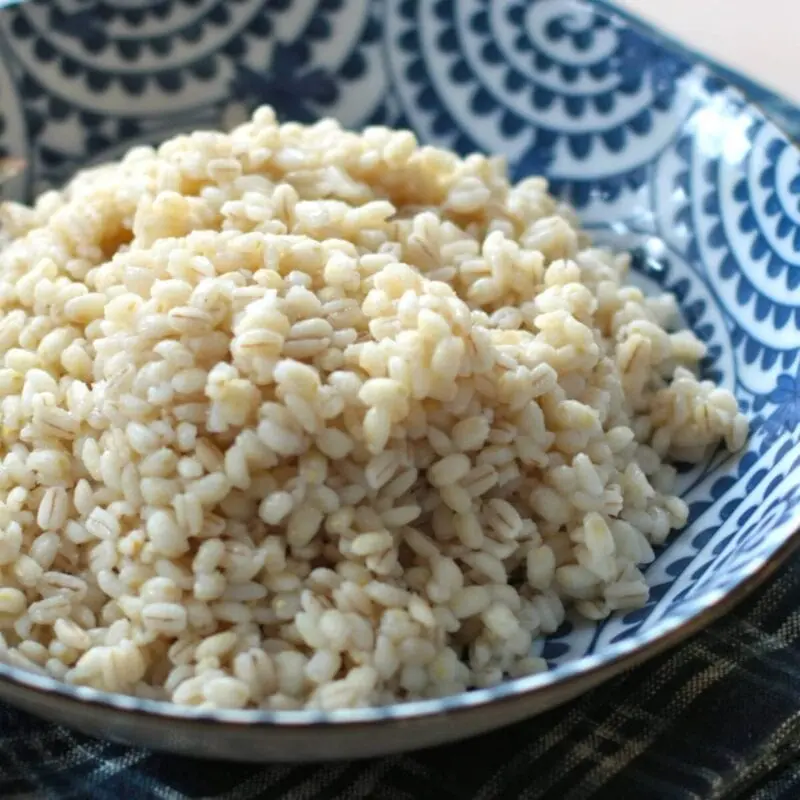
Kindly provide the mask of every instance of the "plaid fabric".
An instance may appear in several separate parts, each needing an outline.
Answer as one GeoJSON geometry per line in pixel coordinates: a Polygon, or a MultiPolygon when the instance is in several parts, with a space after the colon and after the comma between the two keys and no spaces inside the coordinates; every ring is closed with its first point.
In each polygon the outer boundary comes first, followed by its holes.
{"type": "Polygon", "coordinates": [[[800,793],[800,563],[798,556],[755,598],[685,646],[607,684],[566,707],[511,728],[470,741],[425,752],[364,762],[309,766],[274,765],[265,767],[198,762],[102,743],[38,721],[9,708],[0,707],[0,797],[45,800],[183,800],[188,797],[215,800],[317,800],[425,800],[493,800],[499,798],[574,800],[611,797],[686,800],[693,798],[743,798],[747,800],[796,800],[800,793]]]}

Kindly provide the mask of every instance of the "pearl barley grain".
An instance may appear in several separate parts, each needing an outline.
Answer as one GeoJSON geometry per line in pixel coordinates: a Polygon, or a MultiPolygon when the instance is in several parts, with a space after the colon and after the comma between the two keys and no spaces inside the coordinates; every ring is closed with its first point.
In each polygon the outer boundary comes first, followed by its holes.
{"type": "Polygon", "coordinates": [[[4,660],[76,684],[207,708],[330,709],[440,696],[544,669],[529,653],[533,637],[556,631],[569,609],[593,619],[644,604],[648,589],[638,566],[653,560],[653,547],[687,522],[688,506],[673,493],[676,460],[699,460],[714,446],[743,447],[749,427],[732,394],[695,376],[705,348],[689,331],[672,331],[673,298],[650,298],[624,283],[628,258],[587,244],[572,215],[538,177],[511,184],[502,160],[419,146],[413,133],[373,126],[356,135],[328,119],[313,125],[281,124],[266,106],[230,133],[198,132],[132,150],[120,161],[78,174],[64,191],[48,192],[33,208],[3,204],[0,250],[0,562],[4,660]]]}

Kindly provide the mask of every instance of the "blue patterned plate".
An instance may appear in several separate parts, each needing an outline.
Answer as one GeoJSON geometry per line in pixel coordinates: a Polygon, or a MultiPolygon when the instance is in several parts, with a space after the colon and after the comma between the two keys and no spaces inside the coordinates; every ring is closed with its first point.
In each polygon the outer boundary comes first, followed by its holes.
{"type": "Polygon", "coordinates": [[[586,3],[561,0],[30,0],[0,13],[0,156],[23,157],[29,168],[3,190],[24,196],[61,182],[86,163],[112,158],[137,142],[156,140],[179,130],[233,124],[257,104],[270,103],[285,117],[305,121],[332,114],[350,127],[374,123],[415,129],[421,139],[463,152],[481,150],[507,154],[517,176],[544,171],[557,191],[572,201],[597,237],[632,249],[640,281],[676,293],[688,326],[710,347],[709,374],[736,394],[754,429],[747,452],[737,457],[721,454],[683,476],[691,521],[647,569],[652,591],[647,607],[592,626],[567,623],[541,650],[554,667],[549,673],[446,699],[324,715],[313,712],[204,712],[71,687],[0,665],[0,696],[40,714],[115,738],[192,754],[256,760],[361,756],[450,740],[505,724],[562,702],[684,637],[717,616],[761,580],[790,550],[800,511],[800,154],[778,127],[703,65],[586,3]]]}

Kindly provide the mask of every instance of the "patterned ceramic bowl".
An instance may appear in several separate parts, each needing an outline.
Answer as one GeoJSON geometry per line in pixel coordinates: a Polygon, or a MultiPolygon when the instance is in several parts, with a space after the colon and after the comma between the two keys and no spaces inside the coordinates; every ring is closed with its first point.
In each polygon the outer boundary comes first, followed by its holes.
{"type": "Polygon", "coordinates": [[[790,550],[800,512],[800,153],[777,126],[705,66],[628,23],[575,0],[32,0],[0,12],[0,154],[22,157],[29,168],[4,189],[23,196],[62,182],[83,165],[116,156],[135,143],[158,140],[175,131],[236,123],[254,106],[269,102],[283,115],[303,122],[328,114],[355,128],[372,122],[414,129],[422,140],[463,151],[503,152],[518,176],[544,171],[556,191],[572,201],[597,237],[632,249],[640,282],[676,294],[687,323],[709,347],[708,375],[735,393],[754,430],[746,454],[721,454],[681,477],[692,518],[646,571],[652,590],[648,606],[593,626],[567,623],[541,646],[551,672],[445,699],[324,715],[312,712],[202,712],[61,685],[51,680],[0,665],[0,696],[29,710],[108,737],[198,755],[257,760],[360,756],[438,743],[509,723],[564,701],[687,636],[717,616],[765,577],[790,550]]]}

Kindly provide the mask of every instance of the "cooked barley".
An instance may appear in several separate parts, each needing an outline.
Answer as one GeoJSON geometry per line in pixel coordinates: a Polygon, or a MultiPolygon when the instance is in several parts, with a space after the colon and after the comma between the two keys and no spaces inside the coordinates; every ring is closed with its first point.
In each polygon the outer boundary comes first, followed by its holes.
{"type": "Polygon", "coordinates": [[[328,119],[311,126],[279,125],[269,107],[229,134],[200,132],[131,151],[121,162],[88,170],[29,209],[5,203],[0,260],[0,609],[4,622],[0,659],[73,683],[204,707],[335,708],[438,696],[537,672],[547,665],[530,654],[532,639],[556,631],[569,608],[592,619],[645,603],[648,589],[639,568],[688,516],[670,461],[698,459],[720,442],[738,451],[749,428],[732,395],[691,371],[706,349],[690,332],[668,328],[675,300],[648,297],[624,283],[628,259],[591,246],[540,177],[510,184],[502,160],[419,147],[412,133],[375,127],[354,135],[328,119]]]}

